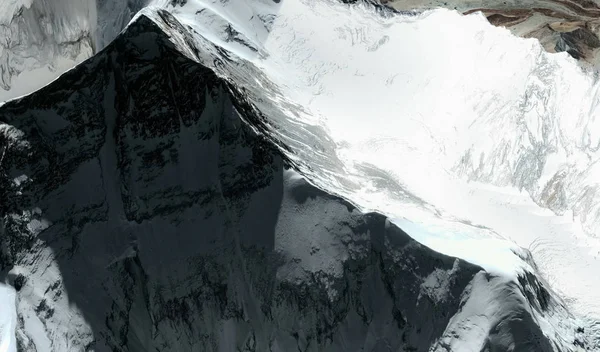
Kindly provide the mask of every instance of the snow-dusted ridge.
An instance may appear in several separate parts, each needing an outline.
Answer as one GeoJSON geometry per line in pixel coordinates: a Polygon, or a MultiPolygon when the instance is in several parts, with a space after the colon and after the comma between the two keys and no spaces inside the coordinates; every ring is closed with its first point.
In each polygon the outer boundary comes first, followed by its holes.
{"type": "Polygon", "coordinates": [[[325,173],[344,165],[325,149],[304,150],[300,145],[336,146],[322,127],[303,118],[308,112],[281,95],[281,88],[247,59],[261,53],[260,42],[224,40],[237,50],[227,51],[166,11],[145,10],[110,46],[38,92],[0,107],[2,162],[0,192],[10,202],[2,204],[2,265],[9,270],[5,277],[17,290],[17,341],[23,350],[127,350],[131,351],[232,350],[389,350],[480,351],[488,348],[542,351],[594,348],[590,330],[568,312],[536,272],[532,262],[524,254],[515,276],[489,272],[462,260],[442,255],[418,243],[380,214],[359,212],[353,205],[308,183],[301,174],[329,190],[339,175],[325,173]],[[286,117],[296,129],[278,130],[286,117]],[[285,169],[286,162],[301,172],[285,169]]]}

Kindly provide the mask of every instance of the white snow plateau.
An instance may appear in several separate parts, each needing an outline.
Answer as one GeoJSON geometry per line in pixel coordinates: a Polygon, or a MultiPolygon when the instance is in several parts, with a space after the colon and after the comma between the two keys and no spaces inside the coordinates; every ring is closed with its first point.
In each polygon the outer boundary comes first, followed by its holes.
{"type": "Polygon", "coordinates": [[[447,9],[402,13],[369,1],[311,0],[169,0],[129,1],[0,0],[0,187],[0,335],[0,351],[538,351],[600,351],[600,71],[563,53],[547,53],[536,39],[523,39],[492,25],[479,12],[465,16],[447,9]]]}

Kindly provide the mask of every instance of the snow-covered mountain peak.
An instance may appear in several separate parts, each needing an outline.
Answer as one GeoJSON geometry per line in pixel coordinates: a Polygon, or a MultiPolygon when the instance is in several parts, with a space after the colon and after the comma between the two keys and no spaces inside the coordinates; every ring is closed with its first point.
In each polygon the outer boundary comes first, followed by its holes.
{"type": "MultiPolygon", "coordinates": [[[[590,344],[576,329],[577,322],[533,271],[515,278],[489,273],[463,260],[439,254],[415,241],[381,214],[363,213],[346,201],[314,187],[292,168],[294,149],[288,154],[274,144],[258,108],[232,74],[227,82],[188,55],[204,59],[215,52],[194,52],[209,44],[194,37],[195,43],[186,43],[187,32],[172,30],[181,25],[160,11],[142,13],[107,48],[32,95],[5,103],[0,109],[2,125],[2,197],[11,201],[3,204],[2,262],[5,278],[16,291],[16,319],[2,320],[4,331],[16,326],[16,342],[22,350],[127,350],[131,351],[232,350],[257,351],[387,349],[475,351],[515,347],[532,350],[575,350],[573,339],[590,344]]],[[[244,64],[242,59],[228,61],[222,55],[221,75],[227,67],[244,64]]]]}
{"type": "MultiPolygon", "coordinates": [[[[465,123],[451,110],[443,126],[433,129],[431,115],[417,121],[395,113],[389,104],[407,98],[398,77],[383,81],[377,74],[403,73],[404,66],[377,59],[402,58],[401,49],[411,54],[407,67],[416,70],[413,80],[450,78],[431,74],[418,75],[421,43],[406,34],[439,32],[434,25],[443,19],[457,25],[464,37],[449,35],[440,39],[465,41],[464,52],[446,57],[448,64],[490,47],[490,38],[531,49],[551,78],[573,67],[565,56],[546,57],[533,42],[521,42],[497,29],[488,36],[482,16],[463,17],[445,10],[421,15],[380,15],[371,4],[345,5],[335,2],[191,1],[156,3],[140,12],[109,45],[35,93],[0,105],[0,187],[2,223],[0,237],[2,279],[13,288],[1,291],[0,308],[13,310],[0,318],[0,346],[25,350],[210,351],[368,350],[453,351],[513,350],[535,351],[577,351],[598,348],[597,324],[571,312],[574,305],[555,293],[565,276],[546,281],[548,260],[535,264],[548,240],[542,236],[529,251],[510,243],[510,235],[550,229],[560,233],[572,225],[521,200],[530,196],[493,184],[465,185],[456,181],[460,175],[494,184],[514,182],[513,162],[530,151],[521,134],[506,134],[510,147],[491,174],[507,178],[502,182],[472,175],[473,158],[462,158],[464,149],[450,149],[452,129],[470,133],[493,130],[514,132],[511,117],[493,108],[465,123]],[[414,130],[387,128],[385,138],[364,138],[359,131],[370,131],[387,118],[396,127],[406,124],[414,130]],[[370,88],[387,90],[365,94],[374,114],[352,92],[361,82],[370,88]],[[416,180],[441,180],[434,193],[416,180]],[[344,117],[349,137],[343,137],[344,117]]],[[[526,84],[526,102],[552,101],[551,79],[532,94],[526,84]]],[[[471,156],[495,150],[503,138],[489,132],[489,139],[471,148],[471,156]]],[[[520,58],[493,51],[479,69],[502,57],[525,73],[539,61],[520,68],[520,58]]],[[[521,91],[510,92],[501,82],[490,87],[502,93],[492,97],[514,105],[521,91]]],[[[438,90],[424,86],[427,100],[445,101],[438,90]]],[[[465,93],[478,80],[471,76],[455,94],[465,93]]],[[[519,173],[529,179],[530,163],[521,163],[519,173]]],[[[553,121],[554,115],[540,114],[540,119],[553,121]]],[[[478,107],[487,106],[482,94],[478,107]]],[[[564,251],[576,248],[568,242],[564,251]]]]}

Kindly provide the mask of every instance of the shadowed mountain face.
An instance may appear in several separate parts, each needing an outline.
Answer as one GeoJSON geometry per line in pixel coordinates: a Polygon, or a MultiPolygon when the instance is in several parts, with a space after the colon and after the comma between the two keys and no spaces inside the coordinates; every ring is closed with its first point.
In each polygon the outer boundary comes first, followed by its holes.
{"type": "Polygon", "coordinates": [[[531,312],[548,310],[548,294],[533,277],[518,283],[491,276],[472,264],[434,252],[416,242],[379,214],[363,214],[343,200],[316,189],[290,168],[276,148],[245,121],[258,121],[254,108],[244,104],[243,95],[208,69],[183,56],[149,17],[140,16],[121,36],[100,53],[36,93],[0,107],[0,216],[0,261],[3,276],[17,291],[17,340],[22,351],[351,351],[504,350],[512,345],[517,350],[548,351],[554,348],[534,321],[531,312]],[[474,329],[470,322],[486,313],[487,322],[474,329]]]}
{"type": "Polygon", "coordinates": [[[398,0],[384,0],[380,2],[399,10],[432,9],[438,7],[455,9],[465,14],[481,11],[493,25],[506,27],[519,36],[538,39],[546,50],[550,52],[566,52],[576,59],[582,59],[593,64],[599,64],[598,52],[600,47],[600,5],[594,0],[581,1],[573,0],[557,0],[493,1],[471,0],[398,0]]]}

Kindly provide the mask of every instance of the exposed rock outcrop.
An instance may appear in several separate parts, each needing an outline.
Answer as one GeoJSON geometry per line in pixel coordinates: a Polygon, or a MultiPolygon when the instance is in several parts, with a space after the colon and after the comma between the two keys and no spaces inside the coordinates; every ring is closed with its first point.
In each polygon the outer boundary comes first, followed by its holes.
{"type": "Polygon", "coordinates": [[[458,0],[429,0],[421,1],[413,0],[409,1],[381,0],[382,3],[399,10],[423,10],[441,7],[457,10],[465,14],[469,14],[480,11],[485,15],[491,24],[508,28],[515,34],[527,38],[537,38],[548,52],[567,52],[576,59],[582,59],[595,65],[599,63],[598,52],[600,45],[600,5],[595,1],[548,0],[506,1],[458,0]]]}

